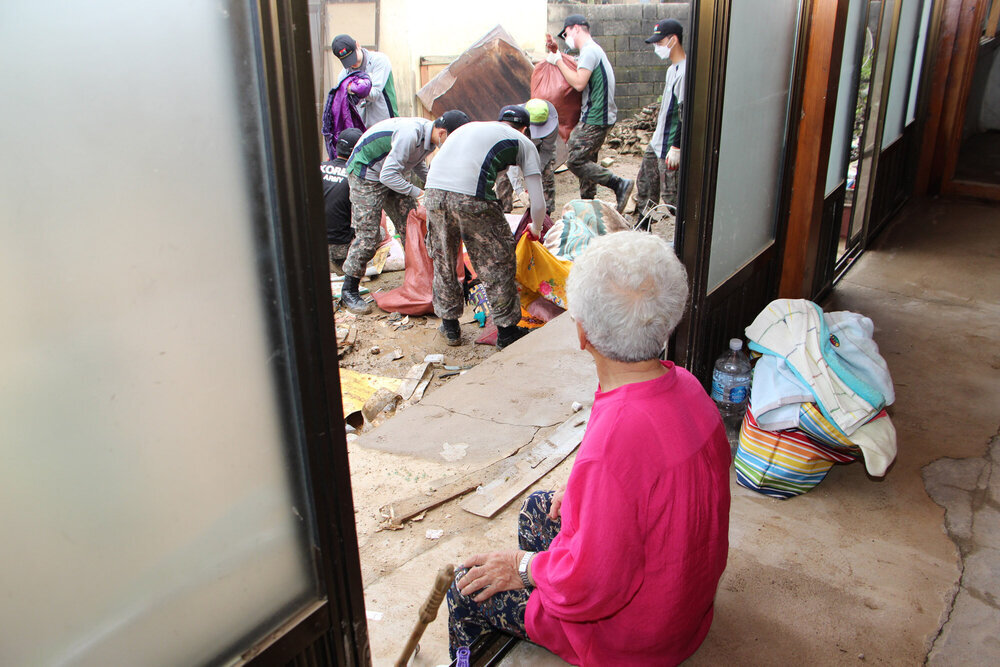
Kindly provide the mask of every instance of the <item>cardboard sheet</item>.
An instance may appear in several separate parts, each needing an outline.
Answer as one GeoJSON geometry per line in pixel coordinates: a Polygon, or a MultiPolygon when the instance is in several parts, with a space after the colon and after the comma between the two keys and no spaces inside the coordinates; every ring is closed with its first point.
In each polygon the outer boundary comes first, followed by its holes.
{"type": "Polygon", "coordinates": [[[367,400],[377,391],[384,388],[397,393],[404,380],[396,378],[384,377],[362,373],[345,368],[340,368],[341,389],[344,413],[345,417],[360,410],[367,400]]]}

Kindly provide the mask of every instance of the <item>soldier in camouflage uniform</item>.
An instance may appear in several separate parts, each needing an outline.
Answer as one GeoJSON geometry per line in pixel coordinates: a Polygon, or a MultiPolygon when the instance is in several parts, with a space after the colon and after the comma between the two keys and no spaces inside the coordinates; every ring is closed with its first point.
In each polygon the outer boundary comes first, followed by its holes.
{"type": "MultiPolygon", "coordinates": [[[[542,183],[546,212],[550,217],[555,207],[555,159],[542,164],[542,183]]],[[[515,194],[515,188],[511,185],[510,168],[507,173],[500,176],[497,181],[496,188],[496,193],[504,213],[510,213],[513,209],[513,202],[515,194]]],[[[522,180],[518,194],[524,193],[522,180]]]]}
{"type": "Polygon", "coordinates": [[[346,308],[355,314],[368,314],[372,306],[359,295],[359,283],[379,244],[382,213],[383,209],[393,221],[404,245],[408,214],[417,207],[417,198],[424,192],[404,177],[409,175],[425,180],[427,175],[426,156],[445,141],[450,133],[468,121],[468,117],[461,111],[448,111],[435,121],[419,118],[392,118],[379,122],[364,133],[358,141],[347,164],[352,212],[352,226],[356,234],[343,265],[345,277],[341,297],[346,308]]]}
{"type": "Polygon", "coordinates": [[[497,173],[512,165],[517,165],[523,173],[530,198],[533,234],[539,234],[545,212],[538,152],[526,134],[530,122],[527,111],[523,107],[507,106],[502,109],[499,122],[475,122],[466,124],[454,132],[433,162],[429,171],[425,204],[428,218],[427,248],[434,265],[433,302],[435,312],[443,320],[441,331],[449,345],[461,345],[461,335],[458,320],[464,309],[463,292],[455,273],[460,245],[464,242],[475,270],[485,287],[492,315],[498,329],[497,347],[502,349],[528,332],[517,325],[521,317],[515,279],[516,265],[514,240],[494,191],[497,173]]]}
{"type": "Polygon", "coordinates": [[[673,19],[665,19],[656,24],[653,35],[646,39],[646,43],[654,44],[654,49],[659,57],[671,59],[672,65],[668,68],[656,127],[644,155],[637,179],[637,199],[636,216],[645,228],[649,228],[650,220],[645,214],[659,203],[661,195],[664,203],[676,207],[678,172],[680,161],[680,150],[686,58],[681,42],[683,31],[681,24],[673,19]]]}
{"type": "Polygon", "coordinates": [[[346,257],[354,235],[351,223],[351,213],[350,194],[347,170],[347,160],[363,131],[355,128],[348,128],[340,132],[335,148],[336,159],[321,163],[330,270],[340,272],[342,263],[346,257]]]}
{"type": "Polygon", "coordinates": [[[570,49],[580,49],[575,72],[565,63],[552,42],[546,44],[550,52],[546,61],[557,66],[569,85],[583,93],[580,121],[571,133],[568,143],[568,168],[579,179],[580,197],[584,199],[594,199],[599,183],[615,192],[617,211],[623,212],[635,182],[617,175],[597,163],[599,151],[609,131],[617,120],[617,108],[614,101],[615,77],[611,64],[602,48],[591,37],[589,24],[583,15],[572,14],[566,17],[563,30],[559,35],[570,49]]]}
{"type": "MultiPolygon", "coordinates": [[[[542,168],[542,184],[546,207],[546,213],[550,215],[555,207],[555,163],[556,143],[558,132],[558,114],[554,104],[538,98],[527,101],[524,105],[531,121],[530,136],[538,152],[542,168]]],[[[505,213],[512,212],[514,193],[524,194],[524,185],[518,168],[512,166],[497,178],[496,192],[505,213]]]]}

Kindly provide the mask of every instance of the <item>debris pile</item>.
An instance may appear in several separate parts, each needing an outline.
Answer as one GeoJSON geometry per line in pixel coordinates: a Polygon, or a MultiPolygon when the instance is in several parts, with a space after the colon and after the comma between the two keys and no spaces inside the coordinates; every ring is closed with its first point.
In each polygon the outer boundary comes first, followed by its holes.
{"type": "Polygon", "coordinates": [[[616,123],[606,139],[606,146],[614,149],[620,154],[642,155],[650,139],[655,128],[659,111],[659,103],[654,103],[645,107],[631,118],[620,120],[616,123]]]}

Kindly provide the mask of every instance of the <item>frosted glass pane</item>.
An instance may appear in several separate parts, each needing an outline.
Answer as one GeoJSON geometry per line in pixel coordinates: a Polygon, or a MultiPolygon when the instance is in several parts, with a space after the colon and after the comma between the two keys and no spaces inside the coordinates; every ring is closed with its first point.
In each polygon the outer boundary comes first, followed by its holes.
{"type": "MultiPolygon", "coordinates": [[[[907,104],[914,70],[914,50],[918,37],[921,4],[921,0],[902,0],[891,77],[889,96],[887,102],[882,144],[883,150],[901,136],[903,131],[907,104]]],[[[883,20],[885,26],[889,27],[891,18],[887,15],[883,20]]]]}
{"type": "Polygon", "coordinates": [[[825,193],[828,197],[846,178],[854,134],[859,67],[866,37],[864,24],[867,13],[867,2],[863,0],[852,0],[849,4],[837,97],[836,107],[825,193]]]}
{"type": "Polygon", "coordinates": [[[795,49],[798,3],[785,0],[743,0],[733,3],[731,12],[718,172],[709,273],[709,291],[715,288],[773,241],[784,147],[789,90],[795,49]]]}
{"type": "Polygon", "coordinates": [[[287,396],[286,349],[275,337],[274,305],[263,295],[273,252],[255,233],[255,222],[270,215],[260,203],[267,190],[255,55],[248,42],[244,3],[188,1],[152,2],[7,0],[0,9],[0,245],[0,567],[0,665],[196,665],[238,654],[251,632],[273,627],[281,613],[316,596],[294,433],[282,397],[287,396]]]}
{"type": "Polygon", "coordinates": [[[907,125],[915,120],[920,81],[922,74],[927,35],[929,26],[932,0],[923,0],[918,37],[914,58],[914,64],[911,79],[908,98],[906,120],[907,125]]]}

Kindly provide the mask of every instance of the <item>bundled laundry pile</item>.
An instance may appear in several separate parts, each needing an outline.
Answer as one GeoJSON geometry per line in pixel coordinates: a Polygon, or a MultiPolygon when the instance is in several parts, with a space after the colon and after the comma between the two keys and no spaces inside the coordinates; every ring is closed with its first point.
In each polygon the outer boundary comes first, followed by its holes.
{"type": "Polygon", "coordinates": [[[576,199],[568,202],[562,209],[562,215],[543,236],[544,246],[554,255],[562,259],[572,261],[583,252],[593,238],[608,233],[631,229],[630,225],[616,209],[614,205],[599,199],[576,199]]]}
{"type": "Polygon", "coordinates": [[[576,199],[569,202],[562,208],[562,216],[543,232],[541,242],[525,235],[519,237],[517,247],[517,280],[523,312],[530,315],[521,322],[522,326],[539,326],[538,319],[543,323],[566,309],[565,286],[573,260],[598,236],[631,228],[613,205],[598,199],[588,200],[576,199]]]}
{"type": "Polygon", "coordinates": [[[814,303],[804,300],[779,299],[771,303],[746,330],[750,350],[761,355],[755,366],[750,401],[742,426],[734,462],[739,485],[782,500],[806,492],[820,483],[834,464],[863,459],[869,475],[882,477],[896,457],[896,432],[884,408],[894,402],[893,384],[887,366],[873,339],[874,326],[871,319],[850,311],[826,313],[814,303]]]}

